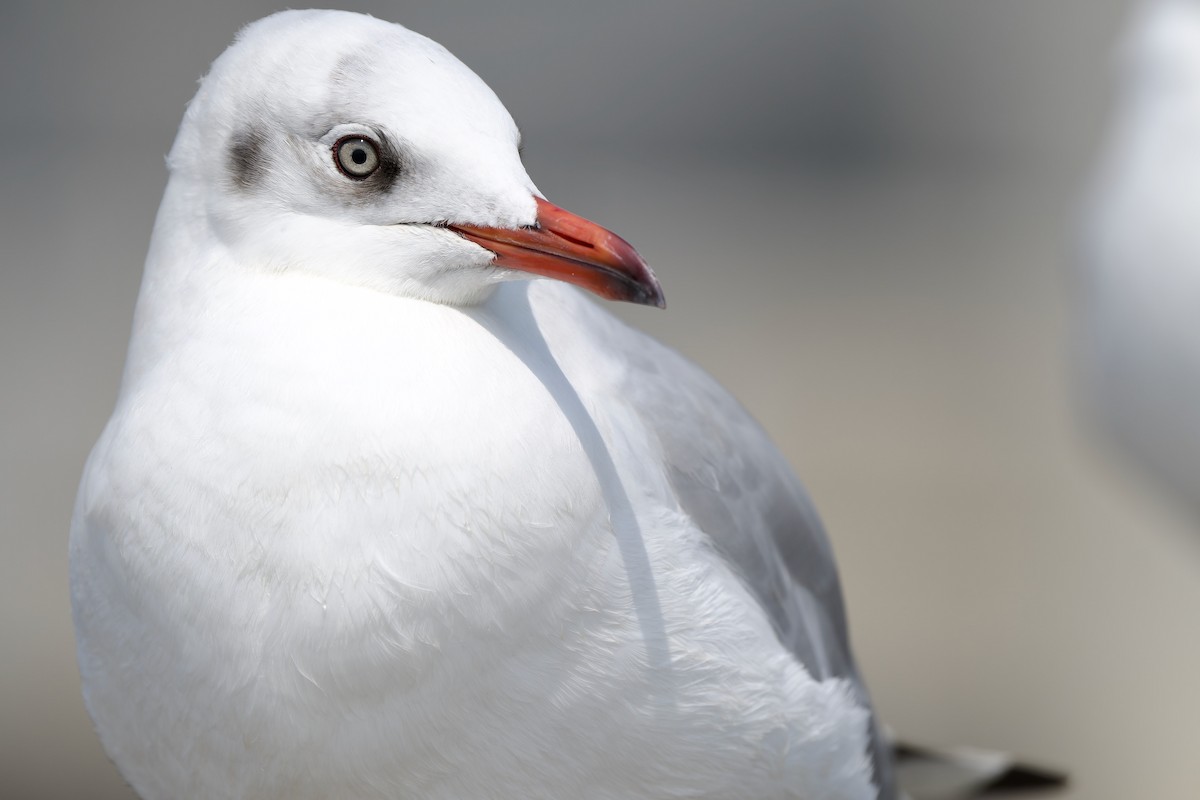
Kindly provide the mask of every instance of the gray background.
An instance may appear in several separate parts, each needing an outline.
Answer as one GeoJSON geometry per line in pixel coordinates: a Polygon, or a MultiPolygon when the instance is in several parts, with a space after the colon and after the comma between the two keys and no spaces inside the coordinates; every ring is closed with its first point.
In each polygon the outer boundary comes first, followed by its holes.
{"type": "MultiPolygon", "coordinates": [[[[444,43],[494,87],[524,128],[530,174],[552,200],[618,230],[654,264],[671,304],[667,312],[622,307],[619,313],[695,358],[733,390],[767,426],[808,484],[829,525],[842,566],[857,650],[884,716],[913,740],[1005,748],[1071,771],[1076,799],[1198,797],[1200,525],[1094,440],[1074,411],[1070,263],[1076,209],[1101,140],[1113,73],[1112,49],[1130,8],[1117,0],[816,0],[805,2],[347,3],[406,24],[444,43]]],[[[150,225],[166,177],[162,159],[195,82],[242,24],[281,6],[271,3],[7,3],[0,7],[0,692],[0,794],[13,798],[129,797],[90,730],[79,696],[67,597],[65,547],[73,494],[85,455],[111,409],[150,225]]]]}

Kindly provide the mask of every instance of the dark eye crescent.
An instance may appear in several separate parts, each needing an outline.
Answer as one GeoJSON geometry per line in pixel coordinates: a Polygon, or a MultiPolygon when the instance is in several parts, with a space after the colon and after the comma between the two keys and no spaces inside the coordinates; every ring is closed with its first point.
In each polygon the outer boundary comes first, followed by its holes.
{"type": "Polygon", "coordinates": [[[360,135],[353,135],[340,138],[333,146],[333,156],[335,164],[341,173],[354,180],[362,180],[374,173],[380,166],[379,146],[372,140],[360,135]]]}

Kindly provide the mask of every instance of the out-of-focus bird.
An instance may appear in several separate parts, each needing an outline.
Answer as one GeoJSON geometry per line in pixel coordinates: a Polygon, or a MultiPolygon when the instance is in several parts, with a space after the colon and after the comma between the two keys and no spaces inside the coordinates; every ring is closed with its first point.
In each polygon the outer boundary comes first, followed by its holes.
{"type": "Polygon", "coordinates": [[[1200,510],[1200,2],[1196,0],[1153,0],[1139,7],[1121,53],[1120,87],[1106,150],[1085,214],[1081,271],[1085,403],[1113,439],[1200,510]]]}
{"type": "Polygon", "coordinates": [[[524,171],[514,122],[487,86],[438,44],[399,26],[344,12],[288,11],[250,25],[214,64],[188,109],[169,157],[170,178],[154,230],[117,407],[86,465],[73,520],[70,549],[72,598],[85,700],[107,751],[142,798],[336,798],[799,798],[824,800],[895,797],[890,758],[852,658],[831,549],[805,492],[765,434],[721,387],[683,358],[612,318],[568,283],[610,298],[662,306],[659,284],[634,249],[614,235],[545,201],[524,171]]]}

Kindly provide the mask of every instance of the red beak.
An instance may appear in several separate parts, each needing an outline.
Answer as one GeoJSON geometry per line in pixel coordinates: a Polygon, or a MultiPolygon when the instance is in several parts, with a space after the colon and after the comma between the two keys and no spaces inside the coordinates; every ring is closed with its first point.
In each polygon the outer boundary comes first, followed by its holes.
{"type": "Polygon", "coordinates": [[[659,283],[645,262],[626,241],[604,228],[536,197],[537,223],[531,227],[514,229],[457,225],[447,226],[453,231],[495,254],[494,265],[573,283],[608,299],[625,301],[664,308],[665,302],[659,283]]]}

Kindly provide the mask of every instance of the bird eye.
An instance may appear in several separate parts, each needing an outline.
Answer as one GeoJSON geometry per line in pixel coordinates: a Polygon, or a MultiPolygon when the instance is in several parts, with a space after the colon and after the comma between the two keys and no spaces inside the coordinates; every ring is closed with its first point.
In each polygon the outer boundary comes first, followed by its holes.
{"type": "Polygon", "coordinates": [[[352,179],[361,180],[373,174],[380,166],[379,148],[377,144],[366,137],[355,135],[341,138],[333,145],[333,153],[335,164],[341,173],[352,179]]]}

